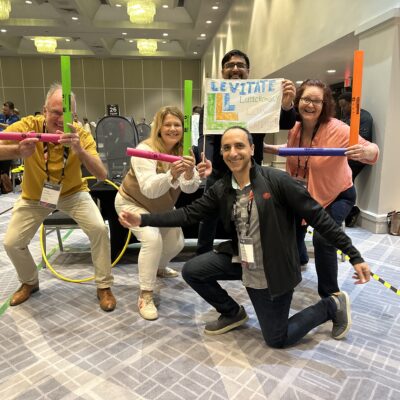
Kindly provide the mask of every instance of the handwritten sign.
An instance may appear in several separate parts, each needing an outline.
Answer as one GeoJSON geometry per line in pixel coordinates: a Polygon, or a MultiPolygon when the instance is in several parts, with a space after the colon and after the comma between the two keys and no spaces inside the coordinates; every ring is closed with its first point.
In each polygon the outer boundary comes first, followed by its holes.
{"type": "Polygon", "coordinates": [[[270,133],[279,131],[279,121],[281,108],[282,94],[282,79],[263,79],[255,80],[251,79],[241,80],[234,80],[206,79],[205,83],[204,130],[204,134],[222,134],[224,130],[231,126],[241,126],[246,128],[252,133],[270,133]]]}

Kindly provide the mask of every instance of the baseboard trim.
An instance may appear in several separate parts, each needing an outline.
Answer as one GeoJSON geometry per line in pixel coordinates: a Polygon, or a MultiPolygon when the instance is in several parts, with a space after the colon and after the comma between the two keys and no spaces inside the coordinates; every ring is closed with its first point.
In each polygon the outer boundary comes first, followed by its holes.
{"type": "Polygon", "coordinates": [[[376,214],[371,212],[367,210],[361,210],[360,214],[357,221],[357,225],[364,229],[365,229],[373,233],[386,234],[388,233],[387,220],[387,214],[376,214]]]}

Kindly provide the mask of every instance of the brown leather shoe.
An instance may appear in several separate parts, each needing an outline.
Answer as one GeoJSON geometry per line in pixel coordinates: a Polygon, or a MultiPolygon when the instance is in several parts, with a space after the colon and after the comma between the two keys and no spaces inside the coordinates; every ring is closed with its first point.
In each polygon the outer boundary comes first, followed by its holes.
{"type": "Polygon", "coordinates": [[[110,288],[100,289],[98,287],[97,292],[97,297],[99,300],[100,308],[105,311],[112,311],[115,309],[116,305],[116,300],[113,294],[112,293],[110,288]]]}
{"type": "Polygon", "coordinates": [[[34,285],[24,284],[22,284],[18,290],[14,293],[10,301],[10,306],[15,306],[20,304],[24,302],[30,298],[31,294],[37,292],[39,289],[39,285],[38,283],[34,285]]]}

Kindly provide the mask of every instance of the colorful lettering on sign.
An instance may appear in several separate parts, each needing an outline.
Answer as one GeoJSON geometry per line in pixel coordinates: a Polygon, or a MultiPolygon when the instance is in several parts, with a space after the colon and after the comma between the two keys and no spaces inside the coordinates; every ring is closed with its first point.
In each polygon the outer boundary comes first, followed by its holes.
{"type": "Polygon", "coordinates": [[[215,117],[217,121],[222,121],[226,120],[233,121],[237,121],[238,119],[238,114],[232,110],[235,110],[235,106],[229,103],[230,98],[229,93],[221,94],[223,93],[217,93],[215,94],[216,100],[216,108],[215,117]]]}

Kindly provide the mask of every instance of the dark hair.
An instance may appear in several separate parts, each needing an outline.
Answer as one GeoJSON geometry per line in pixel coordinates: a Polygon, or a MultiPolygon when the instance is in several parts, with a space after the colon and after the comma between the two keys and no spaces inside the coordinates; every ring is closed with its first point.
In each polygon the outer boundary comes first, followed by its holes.
{"type": "Polygon", "coordinates": [[[242,57],[245,61],[249,70],[250,66],[250,62],[248,56],[240,50],[234,49],[225,54],[223,58],[222,57],[221,66],[223,70],[225,63],[227,63],[232,57],[237,56],[242,57]]]}
{"type": "MultiPolygon", "coordinates": [[[[297,110],[298,108],[299,102],[306,88],[311,86],[320,87],[323,91],[323,104],[321,113],[318,120],[319,123],[325,123],[329,121],[333,117],[335,113],[335,105],[331,89],[323,82],[319,80],[307,79],[302,83],[297,91],[296,97],[294,101],[294,105],[297,110]]],[[[300,118],[301,121],[301,115],[300,118]]]]}
{"type": "Polygon", "coordinates": [[[197,105],[193,107],[192,112],[192,113],[196,113],[200,114],[202,110],[202,107],[197,105]]]}
{"type": "Polygon", "coordinates": [[[230,126],[223,132],[222,136],[229,131],[235,129],[239,129],[246,133],[250,146],[254,144],[252,135],[251,134],[247,129],[241,126],[230,126]]]}
{"type": "Polygon", "coordinates": [[[10,101],[6,101],[3,105],[6,106],[8,106],[10,110],[14,110],[14,103],[10,101]]]}
{"type": "Polygon", "coordinates": [[[345,92],[340,95],[339,94],[338,101],[340,100],[344,100],[349,103],[353,102],[352,101],[352,93],[350,92],[345,92]]]}

